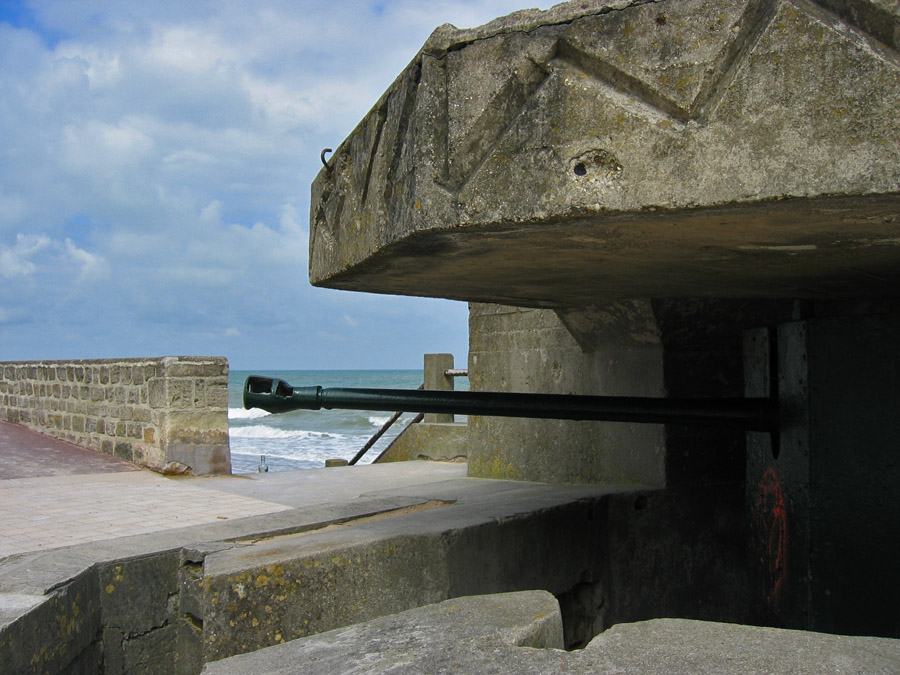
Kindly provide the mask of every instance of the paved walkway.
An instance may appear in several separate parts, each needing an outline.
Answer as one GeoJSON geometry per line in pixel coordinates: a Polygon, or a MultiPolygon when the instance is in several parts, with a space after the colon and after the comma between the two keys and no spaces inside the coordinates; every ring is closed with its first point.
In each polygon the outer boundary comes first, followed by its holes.
{"type": "Polygon", "coordinates": [[[404,467],[380,465],[361,472],[358,467],[272,473],[249,476],[199,477],[165,477],[121,460],[42,435],[17,425],[0,422],[0,557],[110,539],[272,513],[300,507],[354,498],[364,492],[414,483],[425,483],[465,476],[465,464],[447,465],[413,462],[404,467]]]}
{"type": "Polygon", "coordinates": [[[93,451],[37,433],[23,426],[0,421],[0,480],[68,475],[133,471],[140,471],[140,467],[121,459],[93,451]]]}

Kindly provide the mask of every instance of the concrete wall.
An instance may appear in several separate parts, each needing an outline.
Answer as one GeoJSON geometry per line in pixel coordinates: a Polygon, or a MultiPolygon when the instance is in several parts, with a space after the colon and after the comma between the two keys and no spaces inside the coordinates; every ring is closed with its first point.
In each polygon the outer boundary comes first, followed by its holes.
{"type": "Polygon", "coordinates": [[[73,574],[44,596],[21,596],[37,602],[31,610],[0,626],[0,671],[7,673],[62,673],[66,675],[109,675],[161,673],[187,675],[199,672],[202,664],[191,630],[189,616],[183,606],[193,570],[190,551],[173,548],[143,555],[99,562],[73,574]]]}
{"type": "Polygon", "coordinates": [[[379,463],[386,462],[406,461],[423,459],[441,461],[465,461],[467,454],[468,429],[466,423],[434,423],[420,422],[409,426],[397,437],[392,442],[375,461],[379,463]]]}
{"type": "Polygon", "coordinates": [[[897,309],[860,316],[827,316],[828,308],[817,302],[805,318],[753,336],[756,347],[748,351],[748,393],[758,395],[768,390],[778,396],[784,417],[780,435],[774,442],[762,434],[749,434],[746,500],[752,532],[752,560],[756,563],[756,595],[771,624],[842,634],[900,636],[897,607],[900,603],[900,586],[896,582],[895,564],[900,555],[900,539],[896,535],[896,523],[900,521],[900,502],[896,497],[900,474],[896,443],[900,435],[900,352],[900,313],[897,309]],[[768,387],[761,376],[768,373],[771,380],[768,387]]]}
{"type": "MultiPolygon", "coordinates": [[[[609,334],[606,346],[586,353],[554,311],[472,303],[470,307],[469,375],[471,390],[545,393],[650,396],[663,396],[662,346],[653,328],[642,327],[648,307],[636,304],[620,307],[622,316],[630,312],[632,332],[622,329],[609,334]]],[[[469,476],[550,482],[574,482],[663,486],[665,478],[665,438],[663,426],[615,423],[471,416],[469,420],[469,476]]]]}
{"type": "MultiPolygon", "coordinates": [[[[466,422],[457,423],[453,414],[425,413],[423,421],[408,425],[374,461],[379,462],[388,462],[418,460],[422,459],[443,461],[466,460],[468,431],[466,422]]],[[[451,391],[455,388],[454,377],[446,374],[455,368],[453,354],[424,354],[424,377],[423,388],[427,390],[451,391]]]]}
{"type": "Polygon", "coordinates": [[[26,554],[0,563],[0,673],[196,674],[206,662],[442,600],[469,595],[543,589],[559,598],[567,647],[579,647],[610,624],[664,616],[735,622],[754,622],[745,564],[745,543],[718,511],[715,496],[694,491],[677,496],[663,491],[626,491],[585,486],[554,486],[495,481],[448,480],[331,504],[58,550],[26,554]]]}
{"type": "MultiPolygon", "coordinates": [[[[793,304],[780,301],[710,300],[657,300],[617,302],[556,311],[481,304],[470,304],[470,340],[469,377],[472,390],[683,398],[723,398],[743,396],[742,332],[790,320],[793,304]]],[[[730,484],[742,491],[745,471],[745,433],[739,429],[721,429],[689,426],[477,417],[469,419],[469,476],[550,482],[572,482],[663,487],[704,487],[713,484],[730,484]]]]}
{"type": "Polygon", "coordinates": [[[227,409],[228,362],[224,357],[156,357],[152,358],[21,362],[0,362],[0,418],[84,447],[120,457],[157,471],[194,474],[230,473],[227,409]]]}

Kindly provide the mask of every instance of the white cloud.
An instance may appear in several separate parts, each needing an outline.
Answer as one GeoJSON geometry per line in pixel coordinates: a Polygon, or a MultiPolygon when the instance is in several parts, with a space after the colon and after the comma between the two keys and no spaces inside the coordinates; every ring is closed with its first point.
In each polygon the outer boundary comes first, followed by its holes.
{"type": "Polygon", "coordinates": [[[133,165],[150,155],[154,148],[154,140],[133,125],[133,121],[125,119],[115,124],[109,124],[94,120],[88,121],[82,125],[68,124],[62,129],[62,162],[73,172],[89,171],[104,174],[123,171],[128,165],[133,165]]]}
{"type": "Polygon", "coordinates": [[[87,77],[89,87],[93,90],[99,90],[112,87],[120,82],[123,71],[119,54],[109,49],[90,44],[64,43],[55,51],[55,55],[59,62],[69,61],[79,66],[79,74],[87,77]]]}
{"type": "Polygon", "coordinates": [[[161,279],[164,279],[166,283],[183,287],[226,289],[234,283],[234,276],[227,268],[206,266],[201,264],[197,265],[183,264],[178,266],[163,267],[159,270],[161,279]]]}
{"type": "Polygon", "coordinates": [[[194,74],[206,74],[217,69],[224,68],[238,61],[239,45],[228,46],[222,43],[214,33],[199,27],[185,26],[170,26],[164,28],[154,36],[144,53],[147,60],[164,68],[179,70],[194,74]]]}
{"type": "Polygon", "coordinates": [[[219,226],[222,224],[222,217],[223,203],[219,200],[214,200],[202,209],[200,215],[200,221],[206,225],[219,226]]]}
{"type": "Polygon", "coordinates": [[[168,254],[171,250],[170,239],[162,232],[134,232],[126,230],[118,230],[110,233],[103,247],[110,258],[124,261],[130,266],[137,259],[154,261],[168,254]]]}
{"type": "Polygon", "coordinates": [[[163,157],[162,161],[169,167],[173,169],[183,169],[194,170],[205,165],[215,164],[217,160],[215,156],[211,153],[188,148],[188,149],[177,150],[163,157]]]}
{"type": "Polygon", "coordinates": [[[0,244],[0,272],[5,278],[10,279],[34,273],[37,265],[30,259],[51,244],[49,238],[43,235],[37,236],[19,233],[16,238],[16,242],[11,248],[0,244]]]}
{"type": "MultiPolygon", "coordinates": [[[[334,335],[364,323],[368,339],[393,334],[383,349],[415,353],[405,342],[428,332],[415,322],[430,321],[425,310],[407,311],[407,299],[373,297],[310,288],[307,281],[309,184],[320,169],[319,150],[338,146],[439,24],[476,25],[534,1],[452,0],[436,5],[413,0],[388,0],[379,12],[366,0],[262,0],[252,3],[121,2],[117,0],[45,0],[28,5],[37,30],[0,24],[0,252],[0,302],[6,317],[27,317],[19,333],[4,335],[4,348],[25,358],[43,342],[60,316],[73,316],[65,334],[92,340],[103,334],[108,355],[117,356],[155,336],[168,346],[169,333],[228,337],[234,349],[246,353],[254,337],[249,327],[258,318],[281,325],[284,346],[271,345],[271,353],[308,353],[294,342],[312,320],[334,335]],[[101,307],[83,327],[67,308],[77,298],[80,308],[101,307]]],[[[184,346],[184,352],[204,353],[202,344],[184,346]]]]}
{"type": "Polygon", "coordinates": [[[105,279],[109,277],[110,271],[107,261],[101,256],[79,248],[68,237],[65,241],[65,250],[70,261],[77,265],[80,269],[78,277],[78,281],[83,282],[91,282],[105,279]]]}

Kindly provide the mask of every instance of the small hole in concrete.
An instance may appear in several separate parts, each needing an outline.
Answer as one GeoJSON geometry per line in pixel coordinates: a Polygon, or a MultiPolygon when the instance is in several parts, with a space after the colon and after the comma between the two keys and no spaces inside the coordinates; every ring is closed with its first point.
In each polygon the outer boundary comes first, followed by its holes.
{"type": "Polygon", "coordinates": [[[647,497],[642,495],[636,498],[634,505],[634,510],[645,510],[647,507],[647,497]]]}
{"type": "Polygon", "coordinates": [[[573,170],[574,174],[578,176],[582,176],[586,175],[587,171],[586,167],[584,163],[579,163],[574,166],[573,170]]]}

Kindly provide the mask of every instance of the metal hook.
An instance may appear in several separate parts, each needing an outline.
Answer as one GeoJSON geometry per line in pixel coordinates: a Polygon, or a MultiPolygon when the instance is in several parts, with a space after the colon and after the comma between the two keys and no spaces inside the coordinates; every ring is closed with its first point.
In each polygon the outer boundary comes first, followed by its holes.
{"type": "Polygon", "coordinates": [[[326,148],[321,151],[320,158],[324,166],[329,173],[333,170],[333,167],[329,166],[325,157],[326,153],[330,153],[334,151],[330,148],[326,148]]]}

